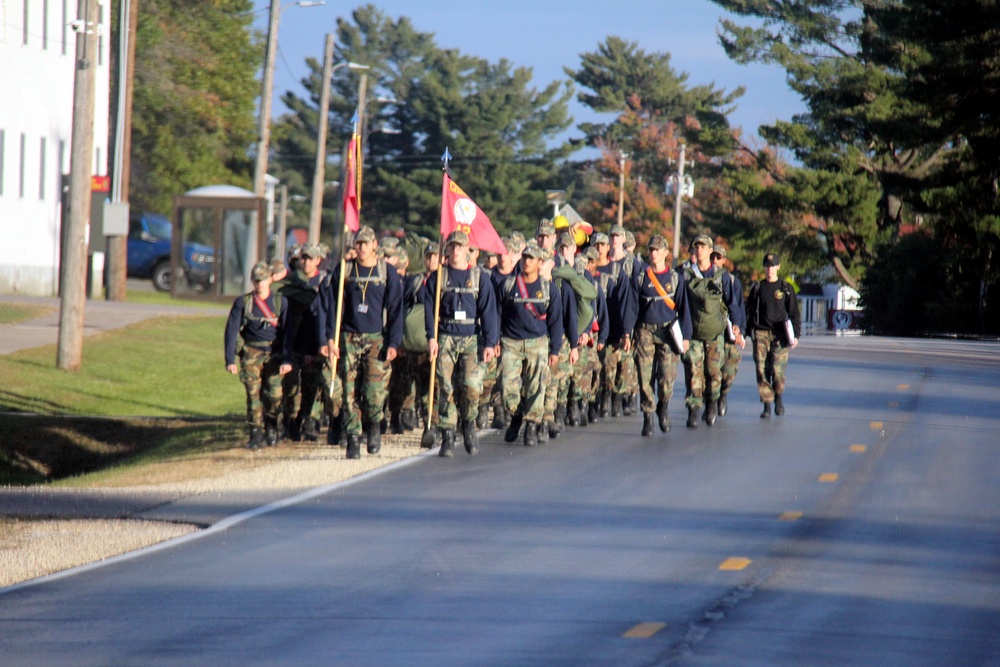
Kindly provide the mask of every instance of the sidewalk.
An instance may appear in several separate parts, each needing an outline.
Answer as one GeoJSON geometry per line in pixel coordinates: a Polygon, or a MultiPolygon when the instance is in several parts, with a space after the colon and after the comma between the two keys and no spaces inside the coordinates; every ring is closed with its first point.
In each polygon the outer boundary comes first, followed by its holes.
{"type": "MultiPolygon", "coordinates": [[[[105,331],[123,327],[148,319],[163,316],[226,316],[230,308],[221,305],[208,307],[143,304],[97,300],[87,300],[84,310],[84,337],[105,331]]],[[[8,325],[0,325],[0,354],[8,354],[25,349],[58,343],[60,300],[56,297],[36,297],[16,295],[0,295],[0,303],[52,307],[54,312],[35,319],[8,325]]]]}

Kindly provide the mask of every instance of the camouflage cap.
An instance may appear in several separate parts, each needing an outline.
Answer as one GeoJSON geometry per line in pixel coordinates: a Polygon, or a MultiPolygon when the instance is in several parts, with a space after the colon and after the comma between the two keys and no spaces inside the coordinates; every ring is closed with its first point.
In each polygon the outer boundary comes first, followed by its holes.
{"type": "Polygon", "coordinates": [[[398,238],[393,236],[387,236],[381,240],[380,244],[380,248],[384,249],[396,250],[400,246],[400,242],[398,238]]]}
{"type": "Polygon", "coordinates": [[[588,260],[598,260],[600,255],[599,251],[596,247],[590,246],[587,250],[585,254],[588,260]]]}
{"type": "Polygon", "coordinates": [[[692,243],[692,247],[698,245],[704,245],[710,247],[714,247],[714,242],[710,236],[703,234],[697,236],[692,243]]]}
{"type": "Polygon", "coordinates": [[[503,243],[508,253],[515,253],[519,251],[521,247],[517,240],[511,237],[503,237],[503,243]]]}
{"type": "Polygon", "coordinates": [[[727,257],[727,252],[725,247],[720,244],[715,244],[713,248],[712,255],[718,255],[724,259],[727,257]]]}
{"type": "Polygon", "coordinates": [[[301,254],[302,246],[298,244],[294,244],[287,249],[287,257],[290,259],[298,258],[301,254]]]}
{"type": "Polygon", "coordinates": [[[301,248],[300,256],[315,259],[322,258],[323,256],[317,243],[308,243],[301,248]]]}
{"type": "Polygon", "coordinates": [[[430,255],[435,255],[439,254],[439,249],[438,244],[432,242],[428,242],[424,249],[423,256],[426,257],[430,255]]]}
{"type": "Polygon", "coordinates": [[[609,238],[611,236],[617,235],[626,236],[626,231],[623,226],[615,224],[611,227],[608,233],[609,238]]]}
{"type": "Polygon", "coordinates": [[[554,252],[548,248],[542,247],[539,258],[543,261],[550,261],[554,259],[554,252]]]}
{"type": "Polygon", "coordinates": [[[355,233],[354,243],[376,241],[377,238],[373,229],[368,226],[363,226],[355,233]]]}
{"type": "Polygon", "coordinates": [[[255,282],[271,278],[271,267],[265,262],[258,262],[253,267],[251,271],[251,279],[255,282]]]}
{"type": "Polygon", "coordinates": [[[607,245],[609,244],[609,236],[603,233],[598,232],[594,234],[591,238],[591,244],[594,245],[604,244],[607,245]]]}
{"type": "Polygon", "coordinates": [[[556,231],[554,224],[550,220],[546,219],[542,219],[538,227],[537,236],[545,236],[554,235],[556,231]]]}
{"type": "Polygon", "coordinates": [[[317,244],[322,257],[326,257],[330,255],[330,247],[325,243],[321,242],[317,244]]]}
{"type": "Polygon", "coordinates": [[[562,248],[576,248],[576,243],[572,234],[567,232],[560,235],[558,240],[557,247],[562,248]]]}
{"type": "Polygon", "coordinates": [[[511,238],[518,242],[519,246],[523,248],[527,242],[526,238],[521,232],[517,231],[513,231],[511,234],[511,238]]]}
{"type": "Polygon", "coordinates": [[[587,258],[582,255],[578,255],[574,261],[574,267],[577,272],[582,273],[586,270],[589,262],[587,258]]]}
{"type": "Polygon", "coordinates": [[[543,259],[543,249],[534,241],[526,243],[522,253],[524,257],[530,257],[538,259],[543,259]]]}
{"type": "Polygon", "coordinates": [[[665,249],[669,248],[666,238],[663,235],[657,234],[651,237],[647,245],[649,250],[658,249],[665,249]]]}
{"type": "Polygon", "coordinates": [[[634,247],[636,244],[636,239],[634,234],[630,231],[626,231],[625,236],[625,243],[626,247],[634,247]]]}
{"type": "Polygon", "coordinates": [[[469,246],[469,238],[466,232],[459,230],[455,230],[449,234],[446,241],[446,245],[456,244],[465,246],[469,246]]]}
{"type": "Polygon", "coordinates": [[[287,269],[285,262],[279,258],[276,258],[271,261],[270,265],[270,269],[273,274],[279,273],[287,269]]]}
{"type": "Polygon", "coordinates": [[[772,267],[781,265],[780,258],[777,254],[769,253],[764,256],[763,263],[763,268],[772,267]]]}

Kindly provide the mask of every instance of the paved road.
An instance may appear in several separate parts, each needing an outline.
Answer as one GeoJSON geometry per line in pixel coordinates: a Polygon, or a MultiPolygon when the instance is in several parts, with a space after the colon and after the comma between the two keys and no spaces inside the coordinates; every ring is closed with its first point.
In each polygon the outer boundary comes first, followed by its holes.
{"type": "Polygon", "coordinates": [[[224,531],[112,565],[0,595],[2,665],[500,665],[1000,665],[1000,346],[983,343],[828,338],[808,340],[792,355],[786,417],[760,421],[750,362],[745,360],[728,415],[712,429],[685,430],[680,400],[673,405],[674,432],[641,439],[638,417],[609,421],[532,450],[491,440],[478,457],[427,458],[238,523],[224,531]]]}

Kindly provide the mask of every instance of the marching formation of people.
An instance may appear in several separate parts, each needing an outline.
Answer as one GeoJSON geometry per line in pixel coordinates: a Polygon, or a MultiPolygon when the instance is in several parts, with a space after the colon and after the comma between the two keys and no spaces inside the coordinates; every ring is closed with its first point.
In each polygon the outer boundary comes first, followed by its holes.
{"type": "Polygon", "coordinates": [[[380,240],[370,226],[358,229],[342,264],[330,265],[330,250],[320,243],[292,247],[285,262],[259,263],[252,268],[253,291],[234,300],[225,331],[225,369],[239,376],[246,389],[250,450],[274,444],[283,439],[318,441],[325,426],[328,445],[346,445],[346,458],[360,458],[362,443],[369,454],[379,453],[383,432],[403,433],[423,428],[425,448],[440,444],[440,456],[453,457],[458,437],[470,456],[479,450],[479,431],[489,426],[504,431],[505,441],[535,446],[572,428],[642,412],[641,436],[670,431],[669,409],[679,365],[683,366],[688,429],[714,425],[728,411],[727,396],[733,386],[747,338],[751,341],[763,419],[785,414],[783,399],[788,355],[802,333],[795,289],[779,277],[780,258],[772,253],[763,258],[764,279],[752,285],[745,302],[742,283],[727,268],[727,251],[705,234],[693,239],[688,260],[675,267],[666,238],[658,234],[648,240],[645,259],[635,253],[635,237],[620,225],[592,235],[585,247],[544,219],[534,240],[516,232],[503,239],[505,254],[480,253],[463,230],[453,231],[441,245],[426,245],[423,272],[410,273],[408,253],[393,236],[380,240]]]}

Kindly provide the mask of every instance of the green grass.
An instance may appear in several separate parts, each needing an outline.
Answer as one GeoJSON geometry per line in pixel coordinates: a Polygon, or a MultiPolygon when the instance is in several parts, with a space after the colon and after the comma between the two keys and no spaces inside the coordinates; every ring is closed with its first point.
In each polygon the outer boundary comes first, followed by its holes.
{"type": "Polygon", "coordinates": [[[48,314],[56,310],[53,307],[6,303],[0,303],[0,324],[13,324],[34,319],[48,314]]]}
{"type": "Polygon", "coordinates": [[[27,484],[58,479],[113,466],[141,464],[237,445],[242,436],[245,393],[239,380],[225,371],[222,343],[225,317],[167,317],[148,320],[128,327],[85,338],[81,371],[72,373],[56,369],[56,347],[51,345],[0,356],[0,413],[0,483],[27,484]]]}

